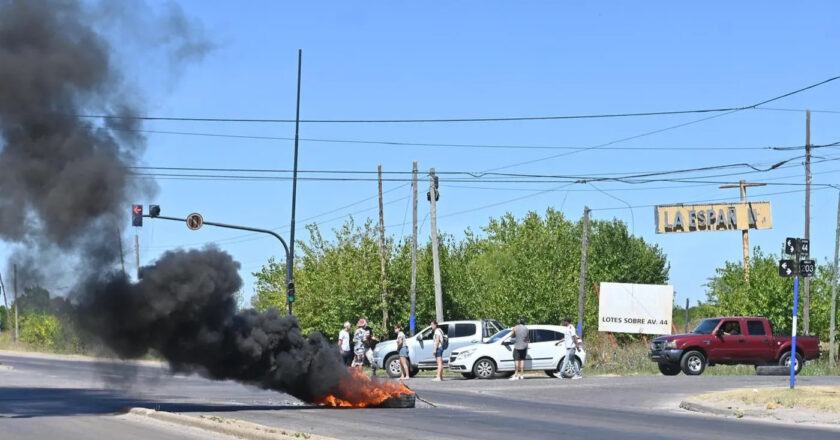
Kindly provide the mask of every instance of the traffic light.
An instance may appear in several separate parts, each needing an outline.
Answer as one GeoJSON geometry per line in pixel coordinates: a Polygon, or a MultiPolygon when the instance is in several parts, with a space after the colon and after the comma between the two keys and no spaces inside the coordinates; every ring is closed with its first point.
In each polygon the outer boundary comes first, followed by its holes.
{"type": "Polygon", "coordinates": [[[142,227],[143,221],[143,210],[142,205],[132,205],[132,226],[138,227],[142,227]]]}
{"type": "MultiPolygon", "coordinates": [[[[434,183],[435,201],[439,201],[439,199],[440,195],[438,190],[439,188],[439,177],[434,175],[433,179],[434,183]]],[[[427,191],[427,200],[431,202],[431,191],[427,191]]]]}
{"type": "Polygon", "coordinates": [[[159,216],[160,214],[160,206],[158,205],[149,205],[149,216],[153,218],[159,216]]]}
{"type": "Polygon", "coordinates": [[[293,303],[295,300],[295,287],[294,282],[289,282],[287,286],[287,299],[288,303],[293,303]]]}

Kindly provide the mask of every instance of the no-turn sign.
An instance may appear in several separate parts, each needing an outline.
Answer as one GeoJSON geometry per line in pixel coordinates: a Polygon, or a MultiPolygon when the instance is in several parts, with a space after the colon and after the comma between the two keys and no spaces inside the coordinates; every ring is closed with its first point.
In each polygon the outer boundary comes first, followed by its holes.
{"type": "Polygon", "coordinates": [[[187,227],[191,230],[197,230],[201,228],[203,224],[203,217],[198,213],[192,213],[186,217],[186,221],[187,227]]]}

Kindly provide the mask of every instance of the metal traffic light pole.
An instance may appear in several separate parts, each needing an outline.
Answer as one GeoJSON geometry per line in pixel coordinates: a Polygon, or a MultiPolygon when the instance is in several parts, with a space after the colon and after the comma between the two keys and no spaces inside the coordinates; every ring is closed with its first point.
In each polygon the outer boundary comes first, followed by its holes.
{"type": "MultiPolygon", "coordinates": [[[[262,233],[268,234],[276,238],[280,241],[284,248],[288,267],[291,258],[290,249],[285,240],[278,234],[271,230],[223,223],[204,221],[202,217],[198,214],[191,214],[185,218],[181,218],[149,214],[142,216],[148,218],[155,218],[174,221],[183,222],[187,223],[188,227],[193,230],[199,229],[202,225],[206,225],[239,230],[262,233]]],[[[288,315],[291,315],[291,303],[294,302],[294,285],[288,271],[287,276],[286,284],[288,300],[288,315]]],[[[159,207],[157,212],[159,213],[159,207]]]]}

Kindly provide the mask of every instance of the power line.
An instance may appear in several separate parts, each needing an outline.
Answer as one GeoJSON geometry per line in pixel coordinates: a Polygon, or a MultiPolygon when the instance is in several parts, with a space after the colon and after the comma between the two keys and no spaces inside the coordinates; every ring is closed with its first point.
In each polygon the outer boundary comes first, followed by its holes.
{"type": "MultiPolygon", "coordinates": [[[[683,110],[617,113],[547,116],[525,116],[474,118],[435,118],[413,119],[314,119],[300,120],[301,123],[450,123],[483,122],[547,121],[556,120],[591,119],[679,115],[684,114],[718,113],[733,112],[751,109],[794,95],[839,79],[840,76],[835,76],[799,89],[750,105],[737,107],[697,109],[683,110]]],[[[55,113],[53,116],[113,120],[113,119],[126,120],[210,122],[241,123],[294,123],[295,119],[237,118],[179,117],[145,116],[94,114],[65,114],[55,113]]]]}
{"type": "MultiPolygon", "coordinates": [[[[797,193],[801,193],[805,191],[805,189],[798,190],[794,190],[756,194],[751,194],[751,197],[762,197],[766,196],[788,194],[797,193]]],[[[726,197],[724,198],[720,198],[700,200],[685,202],[685,201],[676,203],[678,204],[690,204],[733,200],[733,197],[726,197]]],[[[617,210],[618,209],[627,209],[627,207],[609,207],[607,208],[591,208],[592,211],[617,210]]],[[[665,204],[648,204],[646,205],[637,205],[631,207],[633,208],[642,208],[659,206],[665,204]]],[[[814,191],[829,189],[833,189],[831,185],[826,185],[826,186],[814,189],[811,190],[814,191]]]]}
{"type": "MultiPolygon", "coordinates": [[[[418,147],[463,148],[474,149],[525,149],[548,150],[581,150],[591,147],[575,146],[522,145],[510,144],[485,144],[463,143],[443,143],[373,140],[347,139],[299,138],[303,141],[321,143],[353,144],[418,147]]],[[[598,148],[603,150],[654,151],[707,151],[724,150],[728,151],[745,150],[777,150],[781,147],[756,146],[665,146],[661,147],[608,147],[598,148]]],[[[293,141],[293,137],[228,134],[218,133],[169,131],[159,130],[141,130],[115,129],[113,130],[153,134],[162,134],[244,139],[293,141]]],[[[786,149],[805,149],[804,145],[780,148],[786,149]]]]}
{"type": "Polygon", "coordinates": [[[489,169],[486,171],[496,171],[549,160],[581,152],[607,147],[614,144],[628,141],[699,123],[748,109],[754,109],[761,105],[767,104],[822,85],[840,78],[840,76],[836,76],[825,80],[763,101],[752,105],[734,109],[723,113],[706,117],[691,121],[641,133],[637,135],[621,138],[575,151],[547,156],[540,158],[519,162],[504,166],[489,169]]]}
{"type": "MultiPolygon", "coordinates": [[[[556,179],[581,183],[596,181],[621,181],[627,183],[648,182],[640,179],[660,176],[736,168],[749,168],[756,172],[767,172],[781,167],[790,161],[798,159],[803,156],[795,156],[774,163],[767,167],[759,167],[759,163],[731,163],[683,169],[639,172],[633,174],[621,173],[602,173],[590,175],[569,175],[512,173],[453,171],[442,171],[440,175],[469,176],[465,178],[450,178],[449,182],[468,182],[472,181],[491,182],[514,182],[514,179],[556,179]],[[486,179],[487,176],[494,177],[501,180],[486,179]]],[[[288,176],[275,176],[232,174],[201,174],[167,173],[155,172],[149,173],[131,172],[136,176],[163,178],[198,179],[261,180],[290,180],[288,176]]],[[[229,173],[268,173],[275,174],[292,172],[283,169],[219,168],[178,167],[137,166],[128,168],[138,170],[151,170],[229,173]]],[[[354,175],[371,175],[376,172],[365,170],[301,170],[299,174],[354,175]]],[[[334,177],[317,176],[313,177],[300,177],[301,180],[324,181],[374,181],[379,179],[372,177],[334,177]]],[[[411,172],[397,171],[389,171],[382,174],[409,176],[411,172]]],[[[382,181],[410,181],[408,177],[401,178],[386,178],[382,181]]],[[[534,180],[520,180],[520,182],[534,182],[534,180]]]]}

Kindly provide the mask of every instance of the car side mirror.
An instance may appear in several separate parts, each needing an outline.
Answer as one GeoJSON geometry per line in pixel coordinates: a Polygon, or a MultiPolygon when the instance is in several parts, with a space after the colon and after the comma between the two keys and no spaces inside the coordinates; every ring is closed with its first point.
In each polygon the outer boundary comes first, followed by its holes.
{"type": "Polygon", "coordinates": [[[718,329],[716,333],[717,336],[719,337],[723,337],[724,335],[724,330],[722,329],[718,329]]]}

